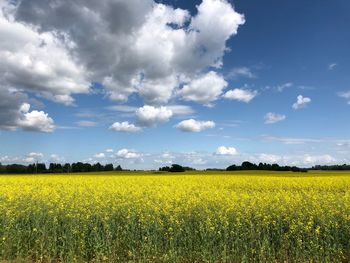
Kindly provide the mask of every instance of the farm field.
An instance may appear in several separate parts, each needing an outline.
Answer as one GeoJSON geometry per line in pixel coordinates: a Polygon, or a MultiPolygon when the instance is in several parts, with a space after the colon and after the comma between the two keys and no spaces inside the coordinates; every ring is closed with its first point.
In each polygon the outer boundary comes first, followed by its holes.
{"type": "Polygon", "coordinates": [[[350,172],[310,172],[306,174],[283,172],[253,172],[192,172],[179,174],[140,172],[107,173],[63,175],[5,175],[0,177],[0,260],[22,262],[350,262],[350,172]]]}

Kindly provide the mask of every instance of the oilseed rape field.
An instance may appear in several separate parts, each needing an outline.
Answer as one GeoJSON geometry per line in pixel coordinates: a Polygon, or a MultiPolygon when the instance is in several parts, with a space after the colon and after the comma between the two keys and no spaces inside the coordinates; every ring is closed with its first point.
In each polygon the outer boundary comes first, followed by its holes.
{"type": "Polygon", "coordinates": [[[0,261],[7,262],[350,262],[350,173],[312,172],[305,174],[282,172],[253,172],[196,172],[176,174],[159,174],[148,172],[103,173],[72,175],[20,175],[0,177],[0,261]]]}

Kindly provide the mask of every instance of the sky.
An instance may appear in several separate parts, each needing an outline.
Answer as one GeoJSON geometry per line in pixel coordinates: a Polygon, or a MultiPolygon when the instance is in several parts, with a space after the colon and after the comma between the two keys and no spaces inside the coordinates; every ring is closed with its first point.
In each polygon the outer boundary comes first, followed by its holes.
{"type": "Polygon", "coordinates": [[[85,0],[0,0],[0,163],[67,162],[114,163],[130,169],[152,169],[176,163],[201,169],[211,167],[222,168],[245,161],[275,163],[308,167],[318,164],[335,164],[350,163],[350,30],[350,2],[346,0],[325,1],[277,0],[260,1],[246,0],[161,1],[145,0],[107,0],[103,1],[85,0]]]}

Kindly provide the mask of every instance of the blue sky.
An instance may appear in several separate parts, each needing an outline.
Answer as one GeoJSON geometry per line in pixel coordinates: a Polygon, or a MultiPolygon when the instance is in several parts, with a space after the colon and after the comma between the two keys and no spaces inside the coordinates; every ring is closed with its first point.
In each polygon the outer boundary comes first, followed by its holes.
{"type": "Polygon", "coordinates": [[[344,0],[328,1],[235,1],[215,0],[193,1],[133,1],[109,0],[101,4],[94,1],[22,1],[0,2],[0,163],[29,163],[37,160],[47,162],[85,161],[120,164],[127,168],[155,168],[173,163],[179,163],[199,168],[210,167],[222,167],[245,160],[303,166],[350,162],[350,124],[349,119],[350,105],[350,33],[348,29],[350,22],[350,3],[344,0]]]}

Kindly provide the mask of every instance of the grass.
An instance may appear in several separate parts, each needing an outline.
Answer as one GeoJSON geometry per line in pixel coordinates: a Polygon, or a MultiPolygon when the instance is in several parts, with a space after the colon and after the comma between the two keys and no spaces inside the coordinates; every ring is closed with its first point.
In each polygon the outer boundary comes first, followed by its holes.
{"type": "Polygon", "coordinates": [[[237,172],[196,172],[181,174],[162,174],[151,172],[133,172],[60,175],[8,175],[0,177],[0,260],[17,262],[218,262],[348,262],[350,258],[350,172],[312,172],[305,174],[282,172],[241,171],[237,172]]]}

